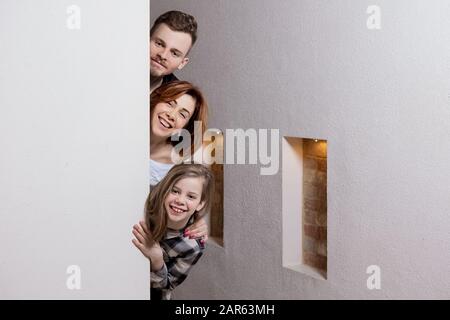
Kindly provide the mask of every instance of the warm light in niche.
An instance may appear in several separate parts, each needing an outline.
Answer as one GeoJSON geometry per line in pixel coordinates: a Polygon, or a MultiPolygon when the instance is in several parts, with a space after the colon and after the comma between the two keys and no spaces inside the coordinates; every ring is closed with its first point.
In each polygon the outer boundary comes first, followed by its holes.
{"type": "Polygon", "coordinates": [[[312,138],[308,139],[305,138],[304,140],[307,141],[309,140],[311,144],[310,148],[311,147],[312,148],[321,154],[322,154],[322,156],[326,157],[327,144],[327,140],[321,139],[312,138]]]}

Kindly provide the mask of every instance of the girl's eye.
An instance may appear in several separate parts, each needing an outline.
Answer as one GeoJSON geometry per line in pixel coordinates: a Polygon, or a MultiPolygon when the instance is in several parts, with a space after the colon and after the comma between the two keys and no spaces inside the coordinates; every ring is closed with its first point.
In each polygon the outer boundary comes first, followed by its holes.
{"type": "Polygon", "coordinates": [[[179,193],[178,190],[174,189],[172,189],[172,193],[176,193],[175,194],[179,193]]]}
{"type": "Polygon", "coordinates": [[[184,119],[188,118],[187,117],[185,113],[180,112],[180,114],[183,118],[184,119]]]}
{"type": "Polygon", "coordinates": [[[195,200],[196,199],[195,196],[189,195],[188,198],[192,200],[195,200]]]}

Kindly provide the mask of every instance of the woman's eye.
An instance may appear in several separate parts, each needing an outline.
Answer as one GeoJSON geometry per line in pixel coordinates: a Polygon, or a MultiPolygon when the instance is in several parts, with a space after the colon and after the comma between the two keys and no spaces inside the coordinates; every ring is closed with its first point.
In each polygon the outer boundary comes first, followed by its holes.
{"type": "Polygon", "coordinates": [[[189,199],[194,200],[196,199],[195,196],[188,196],[189,199]]]}
{"type": "Polygon", "coordinates": [[[187,117],[185,113],[180,113],[180,114],[185,120],[187,117]]]}
{"type": "Polygon", "coordinates": [[[178,192],[178,190],[172,189],[172,193],[173,193],[177,194],[178,192]]]}

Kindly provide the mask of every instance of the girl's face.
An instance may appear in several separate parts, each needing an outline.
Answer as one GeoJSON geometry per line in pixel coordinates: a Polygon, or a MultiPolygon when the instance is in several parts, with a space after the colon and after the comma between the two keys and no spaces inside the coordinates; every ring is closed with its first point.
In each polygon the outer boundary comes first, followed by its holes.
{"type": "Polygon", "coordinates": [[[151,132],[153,136],[161,138],[167,138],[179,131],[187,125],[195,110],[196,99],[189,95],[185,94],[170,102],[159,102],[153,109],[151,115],[151,132]]]}
{"type": "Polygon", "coordinates": [[[169,228],[178,230],[184,228],[192,215],[197,211],[201,210],[204,206],[205,202],[201,200],[202,191],[204,182],[204,179],[199,177],[187,177],[181,179],[173,186],[165,200],[164,205],[167,213],[168,221],[168,226],[169,228]]]}

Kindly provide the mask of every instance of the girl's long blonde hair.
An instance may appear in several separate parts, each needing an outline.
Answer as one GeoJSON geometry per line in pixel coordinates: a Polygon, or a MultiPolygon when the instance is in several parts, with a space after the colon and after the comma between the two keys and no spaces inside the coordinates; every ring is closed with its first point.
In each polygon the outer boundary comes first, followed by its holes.
{"type": "Polygon", "coordinates": [[[200,202],[205,201],[205,204],[201,210],[194,213],[194,217],[196,220],[201,217],[210,210],[212,199],[214,183],[214,177],[210,169],[200,164],[180,164],[174,166],[160,182],[150,191],[145,204],[145,221],[149,230],[150,230],[153,241],[159,241],[163,239],[167,229],[167,216],[164,204],[166,198],[176,183],[184,178],[193,177],[203,178],[203,187],[200,202]]]}

